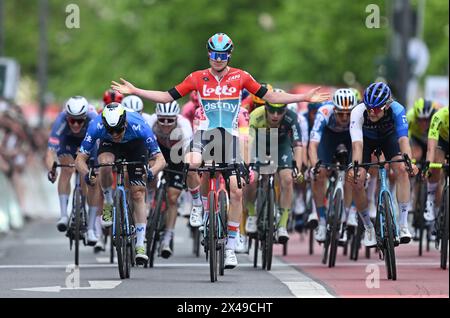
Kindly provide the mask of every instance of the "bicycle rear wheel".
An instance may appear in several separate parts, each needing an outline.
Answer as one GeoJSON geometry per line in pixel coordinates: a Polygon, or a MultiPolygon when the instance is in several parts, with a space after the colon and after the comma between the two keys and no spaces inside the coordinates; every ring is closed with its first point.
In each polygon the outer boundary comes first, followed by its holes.
{"type": "Polygon", "coordinates": [[[215,196],[215,192],[209,192],[209,214],[208,237],[209,258],[210,272],[210,278],[211,282],[215,282],[217,279],[217,260],[216,237],[216,213],[215,196]]]}
{"type": "Polygon", "coordinates": [[[265,249],[266,247],[266,270],[271,270],[272,261],[273,253],[274,228],[274,217],[276,212],[275,201],[275,194],[274,189],[270,189],[269,194],[269,199],[267,203],[267,211],[268,215],[267,220],[268,222],[267,226],[266,243],[265,249]]]}
{"type": "Polygon", "coordinates": [[[115,195],[114,210],[113,209],[114,217],[115,232],[114,235],[114,242],[116,250],[118,263],[119,275],[121,279],[126,278],[125,259],[126,247],[126,243],[124,238],[123,224],[123,210],[122,191],[118,190],[115,195]]]}
{"type": "Polygon", "coordinates": [[[221,239],[219,254],[219,275],[224,276],[224,271],[225,265],[224,267],[225,251],[225,242],[227,234],[227,212],[228,208],[227,203],[227,194],[223,191],[219,191],[219,208],[220,218],[217,227],[221,229],[219,239],[221,239]]]}
{"type": "MultiPolygon", "coordinates": [[[[146,233],[146,253],[149,258],[148,265],[151,269],[154,264],[154,255],[156,248],[156,244],[159,228],[161,209],[164,192],[163,188],[159,188],[156,195],[154,199],[156,203],[154,209],[151,209],[148,217],[146,233]]],[[[144,267],[148,267],[145,264],[144,267]]]]}
{"type": "Polygon", "coordinates": [[[382,206],[384,213],[384,223],[383,227],[384,235],[384,242],[383,246],[385,254],[384,254],[387,271],[387,275],[388,279],[396,280],[397,276],[396,271],[396,263],[394,247],[394,235],[395,231],[393,219],[393,215],[392,208],[390,202],[390,198],[386,192],[382,196],[383,199],[382,206]]]}
{"type": "Polygon", "coordinates": [[[449,210],[448,185],[443,192],[443,204],[441,205],[441,209],[442,217],[440,218],[441,222],[440,230],[441,250],[441,268],[445,270],[447,268],[448,252],[449,229],[449,213],[448,208],[449,210]]]}
{"type": "Polygon", "coordinates": [[[339,229],[340,223],[339,221],[342,213],[343,204],[342,199],[342,192],[338,189],[334,198],[331,203],[332,207],[331,211],[332,213],[331,218],[332,224],[331,222],[330,239],[330,255],[328,265],[330,268],[335,266],[336,257],[337,253],[339,229]]]}

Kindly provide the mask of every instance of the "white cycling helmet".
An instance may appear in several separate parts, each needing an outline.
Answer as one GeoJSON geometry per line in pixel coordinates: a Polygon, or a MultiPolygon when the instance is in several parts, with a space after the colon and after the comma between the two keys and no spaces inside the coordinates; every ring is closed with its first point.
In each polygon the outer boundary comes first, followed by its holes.
{"type": "Polygon", "coordinates": [[[339,89],[334,92],[333,99],[333,103],[335,107],[338,111],[351,111],[357,104],[357,98],[355,94],[352,90],[347,88],[342,88],[344,89],[339,89]]]}
{"type": "Polygon", "coordinates": [[[70,117],[77,118],[81,118],[86,117],[89,108],[89,104],[85,97],[79,96],[75,96],[70,98],[69,99],[65,104],[65,110],[66,114],[70,117]]]}
{"type": "Polygon", "coordinates": [[[126,111],[124,107],[120,103],[112,102],[104,107],[102,114],[102,121],[107,131],[115,130],[116,131],[121,131],[124,129],[126,121],[126,111]]]}
{"type": "Polygon", "coordinates": [[[142,112],[144,107],[143,102],[141,98],[135,95],[128,95],[122,100],[121,104],[125,107],[133,110],[140,113],[142,112]]]}
{"type": "Polygon", "coordinates": [[[179,114],[180,112],[180,108],[178,102],[174,100],[174,101],[166,103],[157,103],[156,106],[156,112],[157,116],[175,116],[179,114]]]}

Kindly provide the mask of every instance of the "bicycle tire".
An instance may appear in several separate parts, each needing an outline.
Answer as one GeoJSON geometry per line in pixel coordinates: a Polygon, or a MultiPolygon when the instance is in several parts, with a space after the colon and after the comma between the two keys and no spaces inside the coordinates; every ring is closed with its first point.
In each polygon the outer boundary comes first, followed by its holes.
{"type": "Polygon", "coordinates": [[[256,268],[257,268],[258,258],[259,242],[259,241],[258,237],[255,237],[254,240],[255,241],[254,246],[254,250],[253,267],[256,268]]]}
{"type": "Polygon", "coordinates": [[[417,215],[417,224],[419,228],[419,256],[422,256],[423,252],[423,238],[424,234],[425,226],[424,214],[427,197],[427,186],[426,182],[422,181],[419,187],[418,197],[417,202],[418,200],[416,213],[417,215]]]}
{"type": "Polygon", "coordinates": [[[127,206],[127,216],[128,222],[124,222],[124,227],[126,228],[124,240],[124,244],[126,252],[125,257],[125,274],[126,278],[130,278],[131,267],[135,266],[134,265],[134,256],[133,258],[134,243],[133,245],[134,236],[132,231],[134,222],[133,223],[132,215],[130,207],[126,204],[127,206]]]}
{"type": "Polygon", "coordinates": [[[383,247],[385,250],[385,260],[387,269],[387,273],[388,279],[397,280],[396,263],[394,245],[394,230],[393,214],[389,196],[385,191],[383,194],[383,200],[382,204],[384,213],[384,223],[383,227],[384,233],[384,242],[383,247]]]}
{"type": "Polygon", "coordinates": [[[124,253],[126,252],[123,248],[123,240],[124,242],[123,233],[122,223],[123,217],[123,203],[121,199],[122,195],[122,191],[118,190],[115,192],[114,208],[113,213],[114,211],[115,234],[114,241],[117,257],[118,263],[119,277],[122,279],[126,278],[125,270],[124,253]]]}
{"type": "MultiPolygon", "coordinates": [[[[220,228],[222,228],[222,232],[219,234],[221,234],[219,238],[223,240],[221,244],[220,243],[219,258],[219,275],[222,276],[224,275],[224,271],[225,267],[224,263],[225,255],[225,244],[227,229],[227,202],[226,194],[223,190],[219,192],[219,210],[220,220],[218,223],[220,223],[220,228]]],[[[219,224],[218,225],[219,228],[219,224]]]]}
{"type": "Polygon", "coordinates": [[[163,188],[159,188],[154,199],[156,203],[155,207],[151,209],[148,218],[147,223],[148,225],[146,231],[146,253],[149,258],[148,265],[143,267],[148,267],[152,268],[154,264],[154,253],[156,249],[155,243],[158,229],[159,227],[160,216],[164,189],[163,188]]]}
{"type": "Polygon", "coordinates": [[[441,269],[447,269],[448,251],[449,229],[449,213],[448,208],[449,210],[448,185],[443,192],[443,204],[441,204],[441,211],[443,214],[441,218],[441,222],[442,227],[440,227],[441,252],[440,265],[441,269]]]}
{"type": "Polygon", "coordinates": [[[342,213],[343,203],[342,192],[339,188],[336,192],[336,196],[332,199],[331,203],[333,207],[331,211],[333,212],[332,216],[332,220],[330,238],[330,256],[328,262],[328,267],[334,267],[335,265],[336,258],[339,238],[338,237],[340,223],[339,221],[342,213]]]}
{"type": "Polygon", "coordinates": [[[335,184],[334,182],[330,182],[330,184],[328,188],[326,193],[327,197],[328,207],[326,217],[326,225],[327,229],[326,231],[326,235],[322,257],[322,264],[326,265],[328,261],[329,257],[329,254],[331,239],[330,229],[332,228],[332,220],[330,220],[330,212],[332,208],[333,203],[332,198],[333,200],[332,195],[334,192],[334,188],[335,184]]]}
{"type": "Polygon", "coordinates": [[[200,255],[200,243],[201,239],[200,238],[201,234],[198,228],[191,227],[191,229],[193,237],[193,254],[197,257],[201,256],[200,255]]]}
{"type": "Polygon", "coordinates": [[[113,264],[114,262],[114,255],[115,257],[114,248],[114,244],[112,234],[112,227],[110,227],[110,229],[108,231],[108,235],[104,237],[106,241],[108,236],[109,236],[110,246],[110,263],[113,264]]]}
{"type": "Polygon", "coordinates": [[[209,212],[208,235],[208,240],[209,256],[210,278],[211,282],[215,282],[217,279],[217,260],[216,237],[216,217],[215,213],[216,208],[215,199],[215,193],[211,191],[209,194],[209,212]]]}
{"type": "Polygon", "coordinates": [[[82,201],[81,192],[80,188],[75,191],[75,199],[74,197],[75,205],[75,210],[74,208],[75,216],[74,220],[75,224],[74,239],[75,247],[75,265],[78,266],[79,264],[79,244],[80,238],[81,216],[81,208],[82,201]]]}
{"type": "Polygon", "coordinates": [[[314,230],[310,228],[309,231],[309,255],[313,255],[314,253],[314,230]]]}
{"type": "Polygon", "coordinates": [[[275,228],[274,223],[274,219],[276,211],[275,202],[275,193],[273,188],[271,188],[269,192],[269,200],[267,205],[268,221],[267,235],[266,246],[266,270],[269,271],[271,270],[272,261],[273,253],[274,231],[275,228]]]}

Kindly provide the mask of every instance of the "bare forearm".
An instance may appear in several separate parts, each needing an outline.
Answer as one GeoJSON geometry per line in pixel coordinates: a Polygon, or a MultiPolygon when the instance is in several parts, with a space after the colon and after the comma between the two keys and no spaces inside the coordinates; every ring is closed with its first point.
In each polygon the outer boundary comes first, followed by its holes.
{"type": "Polygon", "coordinates": [[[360,141],[356,141],[352,143],[352,162],[357,161],[360,163],[362,162],[363,143],[360,141]]]}
{"type": "Polygon", "coordinates": [[[290,103],[306,101],[305,96],[304,94],[291,94],[287,93],[271,92],[267,92],[265,96],[264,95],[264,99],[270,103],[275,103],[286,104],[290,103]]]}
{"type": "Polygon", "coordinates": [[[166,164],[166,162],[163,155],[160,153],[158,154],[157,154],[151,167],[150,169],[155,177],[161,170],[163,170],[166,164]]]}
{"type": "Polygon", "coordinates": [[[139,88],[135,88],[132,93],[134,94],[150,100],[157,103],[165,103],[173,101],[173,99],[171,95],[166,91],[160,91],[144,90],[139,88]]]}
{"type": "Polygon", "coordinates": [[[78,172],[83,176],[89,173],[89,170],[87,165],[86,162],[88,158],[88,155],[82,153],[78,153],[78,154],[75,161],[75,166],[78,172]]]}
{"type": "Polygon", "coordinates": [[[298,146],[294,148],[294,156],[297,166],[298,170],[301,171],[302,169],[302,158],[303,160],[302,154],[303,150],[301,146],[298,146]]]}
{"type": "Polygon", "coordinates": [[[314,167],[318,160],[317,151],[319,143],[315,141],[310,141],[308,151],[310,162],[312,167],[314,167]]]}
{"type": "Polygon", "coordinates": [[[435,153],[438,142],[437,140],[428,138],[428,141],[427,145],[427,149],[426,160],[430,162],[434,162],[435,158],[435,153]]]}
{"type": "Polygon", "coordinates": [[[56,161],[56,157],[55,152],[51,149],[47,149],[47,150],[45,158],[45,163],[48,171],[50,171],[52,169],[53,161],[54,163],[56,161]]]}
{"type": "Polygon", "coordinates": [[[401,152],[407,154],[409,158],[412,158],[412,154],[410,145],[409,140],[407,137],[401,137],[399,140],[399,144],[401,152]]]}

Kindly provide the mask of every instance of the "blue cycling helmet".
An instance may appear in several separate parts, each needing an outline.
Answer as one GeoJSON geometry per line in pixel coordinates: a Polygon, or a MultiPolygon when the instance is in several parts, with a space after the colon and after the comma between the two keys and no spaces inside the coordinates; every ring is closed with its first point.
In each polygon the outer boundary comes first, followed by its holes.
{"type": "Polygon", "coordinates": [[[391,96],[391,91],[388,85],[382,82],[377,82],[371,84],[364,92],[364,96],[363,101],[368,109],[377,108],[384,106],[391,96]]]}
{"type": "Polygon", "coordinates": [[[230,37],[224,33],[217,33],[215,34],[207,40],[207,47],[208,51],[222,52],[226,52],[231,53],[233,49],[233,43],[230,37]]]}

